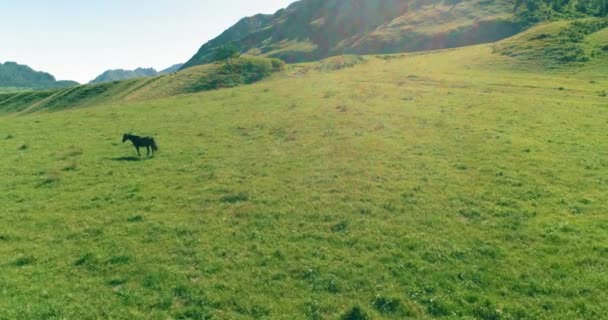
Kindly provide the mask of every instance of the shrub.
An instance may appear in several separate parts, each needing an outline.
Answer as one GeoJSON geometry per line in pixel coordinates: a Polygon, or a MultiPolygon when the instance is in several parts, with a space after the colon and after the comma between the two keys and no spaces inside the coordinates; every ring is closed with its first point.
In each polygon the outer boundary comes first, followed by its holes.
{"type": "Polygon", "coordinates": [[[78,166],[76,162],[72,161],[63,165],[62,171],[76,171],[78,166]]]}
{"type": "Polygon", "coordinates": [[[400,306],[400,302],[399,299],[395,298],[389,298],[381,296],[377,296],[373,301],[373,305],[375,309],[382,313],[393,313],[397,312],[400,306]]]}
{"type": "Polygon", "coordinates": [[[260,80],[270,75],[274,72],[278,72],[284,69],[285,63],[278,59],[274,59],[247,57],[246,58],[230,59],[219,64],[216,70],[200,80],[191,87],[189,91],[194,92],[234,87],[244,84],[249,84],[260,80]]]}
{"type": "Polygon", "coordinates": [[[140,222],[144,220],[144,217],[140,215],[135,215],[130,217],[126,220],[129,222],[140,222]]]}
{"type": "Polygon", "coordinates": [[[33,264],[35,260],[33,257],[29,256],[25,257],[21,257],[15,260],[12,264],[17,267],[21,267],[33,264]]]}
{"type": "Polygon", "coordinates": [[[359,306],[355,306],[341,317],[340,319],[343,320],[369,320],[370,318],[359,306]]]}
{"type": "Polygon", "coordinates": [[[245,192],[237,192],[239,193],[227,195],[221,198],[222,202],[234,204],[235,203],[248,201],[249,199],[249,195],[245,192]]]}
{"type": "Polygon", "coordinates": [[[60,178],[60,176],[57,172],[53,171],[51,172],[50,172],[45,176],[44,176],[40,185],[41,186],[47,185],[51,185],[56,183],[59,182],[60,178]]]}
{"type": "Polygon", "coordinates": [[[530,40],[539,40],[546,39],[551,37],[551,35],[544,33],[540,34],[539,34],[531,37],[530,40]]]}
{"type": "Polygon", "coordinates": [[[473,311],[474,314],[477,319],[490,320],[499,320],[501,317],[497,310],[496,312],[496,307],[492,305],[491,301],[487,301],[481,305],[476,306],[474,310],[473,311]]]}
{"type": "Polygon", "coordinates": [[[232,44],[227,44],[229,45],[223,45],[214,49],[214,56],[212,61],[222,61],[230,59],[237,58],[240,56],[239,50],[236,46],[232,44]]]}
{"type": "Polygon", "coordinates": [[[74,266],[79,266],[84,265],[89,263],[94,262],[95,258],[92,253],[87,253],[83,255],[82,255],[74,262],[74,266]]]}
{"type": "Polygon", "coordinates": [[[342,221],[332,226],[331,229],[332,232],[345,232],[348,228],[348,224],[346,221],[342,221]]]}
{"type": "Polygon", "coordinates": [[[363,63],[367,61],[362,57],[357,55],[343,55],[341,56],[337,56],[325,59],[319,62],[315,69],[322,71],[335,71],[356,66],[358,64],[363,63]]]}

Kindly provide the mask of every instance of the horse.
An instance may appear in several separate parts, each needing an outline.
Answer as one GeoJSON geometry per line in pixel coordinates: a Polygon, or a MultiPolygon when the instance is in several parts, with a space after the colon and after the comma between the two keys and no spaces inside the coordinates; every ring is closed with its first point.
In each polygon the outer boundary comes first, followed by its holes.
{"type": "Polygon", "coordinates": [[[158,148],[153,137],[141,137],[129,134],[124,134],[123,137],[122,141],[123,143],[129,140],[132,142],[134,147],[136,148],[138,156],[140,156],[141,157],[139,149],[141,147],[146,147],[147,151],[147,156],[151,155],[150,154],[150,150],[152,150],[152,156],[154,156],[154,152],[158,150],[158,148]]]}

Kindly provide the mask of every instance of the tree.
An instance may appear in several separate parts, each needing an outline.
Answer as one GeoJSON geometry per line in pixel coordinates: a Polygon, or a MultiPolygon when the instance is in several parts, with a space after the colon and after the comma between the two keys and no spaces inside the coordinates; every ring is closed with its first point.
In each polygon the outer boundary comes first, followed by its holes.
{"type": "Polygon", "coordinates": [[[225,61],[230,60],[234,58],[238,58],[240,55],[240,53],[237,47],[232,44],[227,44],[216,48],[214,51],[214,56],[213,61],[225,61]]]}
{"type": "Polygon", "coordinates": [[[608,0],[515,0],[514,11],[519,11],[519,14],[524,16],[536,18],[538,21],[552,17],[551,12],[559,13],[561,17],[579,17],[581,14],[591,16],[605,17],[608,13],[608,0]]]}

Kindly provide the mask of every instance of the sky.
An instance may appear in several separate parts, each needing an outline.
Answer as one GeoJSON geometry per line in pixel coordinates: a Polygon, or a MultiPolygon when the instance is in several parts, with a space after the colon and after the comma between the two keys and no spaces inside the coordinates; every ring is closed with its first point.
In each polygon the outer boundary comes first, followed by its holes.
{"type": "Polygon", "coordinates": [[[273,13],[296,0],[86,0],[0,0],[0,62],[12,61],[30,66],[35,70],[49,72],[59,80],[74,80],[84,84],[108,69],[134,69],[138,67],[151,67],[161,70],[177,63],[183,63],[192,57],[205,42],[212,39],[244,17],[260,13],[273,13]]]}

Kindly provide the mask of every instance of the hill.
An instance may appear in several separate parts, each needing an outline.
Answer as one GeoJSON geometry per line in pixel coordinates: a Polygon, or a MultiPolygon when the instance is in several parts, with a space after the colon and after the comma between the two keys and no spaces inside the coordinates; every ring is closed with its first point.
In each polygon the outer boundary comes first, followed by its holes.
{"type": "Polygon", "coordinates": [[[53,111],[113,103],[120,101],[131,101],[148,100],[157,98],[237,86],[252,83],[260,80],[275,72],[281,71],[284,67],[284,63],[276,59],[256,58],[251,57],[232,60],[229,64],[221,62],[192,68],[176,73],[171,73],[161,76],[150,77],[90,84],[63,89],[36,91],[17,91],[0,93],[0,114],[22,112],[53,111]]]}
{"type": "MultiPolygon", "coordinates": [[[[234,60],[233,65],[220,62],[212,64],[198,66],[160,76],[99,83],[58,90],[33,91],[11,88],[0,92],[0,114],[19,112],[55,111],[67,108],[89,107],[105,103],[116,103],[122,101],[141,101],[236,86],[257,81],[283,69],[283,63],[277,60],[261,58],[245,57],[234,60]]],[[[566,68],[572,72],[579,69],[608,70],[608,39],[606,31],[608,24],[606,18],[585,18],[574,20],[563,20],[539,24],[515,36],[490,45],[496,55],[508,59],[499,61],[508,61],[508,68],[514,69],[537,70],[542,73],[552,69],[559,70],[566,68]]],[[[355,55],[334,57],[310,64],[315,69],[331,71],[350,67],[362,63],[363,58],[355,55]]],[[[299,70],[301,66],[292,66],[290,70],[299,70]]]]}
{"type": "Polygon", "coordinates": [[[288,62],[312,61],[339,54],[381,54],[449,48],[496,41],[511,36],[536,23],[553,19],[573,18],[585,16],[605,16],[608,6],[604,0],[577,1],[571,0],[494,0],[388,0],[378,1],[356,0],[301,0],[272,15],[258,15],[243,19],[216,38],[203,45],[197,53],[182,68],[212,62],[215,48],[234,44],[242,53],[280,58],[288,62]]]}
{"type": "Polygon", "coordinates": [[[524,63],[529,67],[535,65],[541,68],[561,68],[565,64],[579,64],[589,62],[597,62],[608,63],[608,18],[588,18],[576,20],[564,20],[540,24],[521,34],[497,43],[494,47],[496,52],[512,58],[516,61],[524,63]]]}
{"type": "Polygon", "coordinates": [[[108,70],[103,73],[90,82],[91,84],[125,80],[137,78],[153,77],[161,75],[165,75],[179,71],[183,64],[176,64],[162,71],[158,71],[153,68],[138,68],[134,70],[126,70],[122,69],[108,70]]]}
{"type": "Polygon", "coordinates": [[[179,63],[171,66],[165,69],[158,72],[157,75],[164,75],[177,72],[180,70],[183,65],[183,63],[179,63]]]}
{"type": "Polygon", "coordinates": [[[14,62],[5,62],[4,64],[0,62],[0,88],[27,88],[34,89],[55,88],[68,87],[78,85],[78,83],[73,81],[57,81],[51,74],[44,72],[36,71],[25,65],[21,65],[14,62]]]}
{"type": "MultiPolygon", "coordinates": [[[[197,66],[169,76],[117,82],[115,90],[80,109],[66,104],[54,111],[0,116],[0,202],[2,206],[0,229],[0,319],[558,319],[605,319],[608,297],[608,192],[608,140],[604,129],[608,113],[606,65],[601,56],[548,68],[526,48],[543,49],[534,39],[540,34],[554,35],[572,26],[571,22],[539,26],[503,43],[412,54],[335,57],[319,62],[294,65],[257,83],[246,86],[186,94],[179,83],[199,83],[195,88],[239,77],[200,77],[223,65],[197,66]],[[154,158],[137,159],[132,146],[120,142],[123,132],[154,136],[161,150],[154,158]],[[515,55],[500,52],[502,46],[508,47],[515,55]]],[[[586,35],[581,45],[586,50],[606,40],[605,29],[586,35]]],[[[62,91],[67,102],[78,92],[62,91]]],[[[105,84],[78,88],[91,90],[105,84]]]]}
{"type": "Polygon", "coordinates": [[[309,61],[344,53],[366,54],[375,53],[392,53],[446,48],[494,41],[514,34],[521,30],[521,25],[513,21],[513,2],[508,0],[487,1],[481,0],[449,1],[415,0],[396,0],[376,1],[354,0],[303,0],[294,3],[287,8],[279,11],[272,15],[258,15],[243,19],[218,37],[203,45],[196,55],[185,64],[184,68],[211,61],[214,49],[223,45],[232,44],[240,48],[244,53],[276,57],[289,62],[309,61]]]}
{"type": "Polygon", "coordinates": [[[98,83],[117,81],[131,79],[135,78],[152,77],[157,75],[157,71],[153,68],[138,68],[134,70],[126,70],[122,69],[108,70],[103,73],[90,82],[91,84],[98,83]]]}

